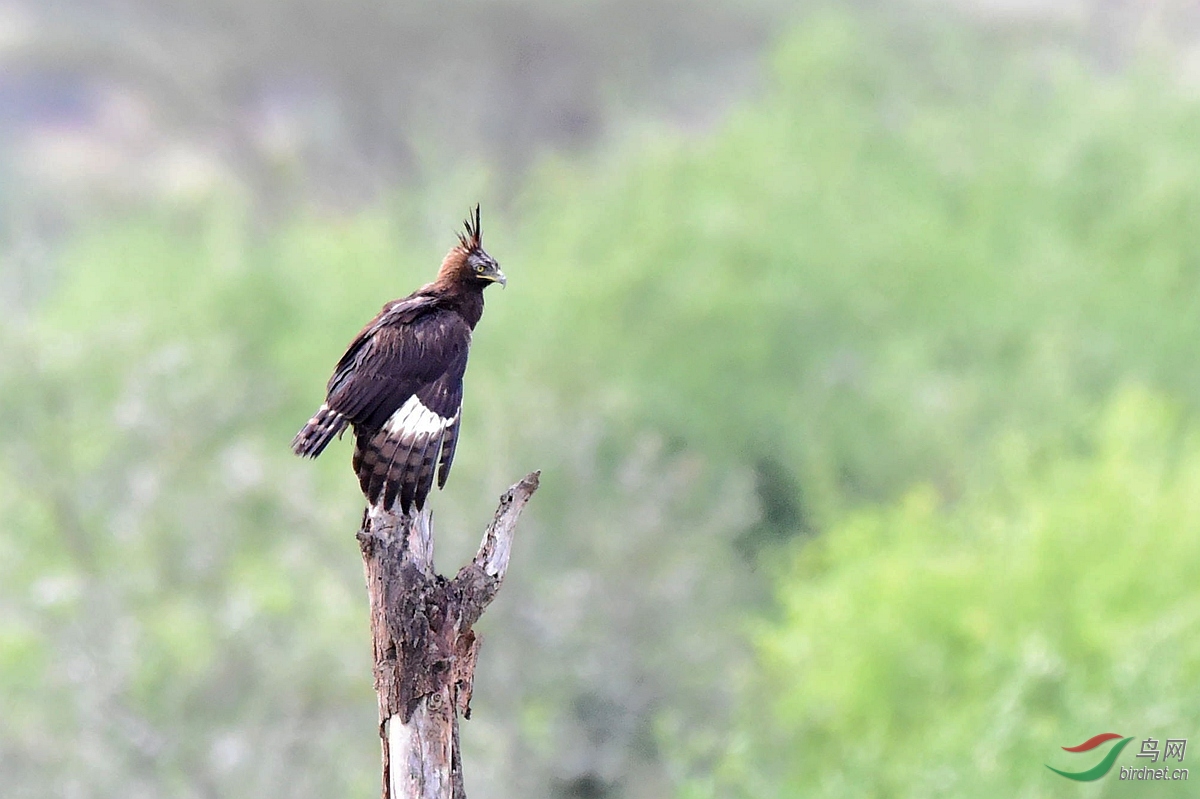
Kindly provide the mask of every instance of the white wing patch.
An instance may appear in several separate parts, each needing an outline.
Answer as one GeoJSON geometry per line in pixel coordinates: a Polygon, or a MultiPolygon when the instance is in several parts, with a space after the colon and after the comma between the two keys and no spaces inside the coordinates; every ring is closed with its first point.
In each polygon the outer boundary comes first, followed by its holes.
{"type": "Polygon", "coordinates": [[[437,434],[450,427],[458,416],[447,418],[432,411],[421,403],[417,396],[413,394],[388,420],[384,427],[388,432],[402,439],[417,436],[425,437],[437,434]]]}

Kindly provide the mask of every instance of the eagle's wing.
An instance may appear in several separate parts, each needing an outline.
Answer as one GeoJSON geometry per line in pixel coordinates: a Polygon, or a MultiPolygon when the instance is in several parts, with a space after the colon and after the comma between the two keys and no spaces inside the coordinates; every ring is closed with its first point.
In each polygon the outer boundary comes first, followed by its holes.
{"type": "Polygon", "coordinates": [[[351,344],[329,383],[327,406],[354,424],[357,440],[353,464],[363,491],[373,505],[381,500],[389,509],[398,497],[404,512],[414,505],[421,509],[433,483],[434,465],[441,463],[441,486],[449,469],[461,411],[463,377],[465,373],[471,330],[459,314],[439,308],[431,298],[416,296],[387,307],[351,344]]]}

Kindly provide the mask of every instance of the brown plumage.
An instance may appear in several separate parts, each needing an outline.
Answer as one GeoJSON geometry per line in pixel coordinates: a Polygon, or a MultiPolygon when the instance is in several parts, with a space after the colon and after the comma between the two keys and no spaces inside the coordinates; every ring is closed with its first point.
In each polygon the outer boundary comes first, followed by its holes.
{"type": "Polygon", "coordinates": [[[422,508],[433,484],[435,469],[439,488],[445,484],[454,455],[460,422],[463,385],[471,334],[483,313],[483,289],[494,282],[507,283],[497,263],[483,250],[478,204],[459,235],[459,244],[448,252],[434,281],[405,298],[389,302],[349,345],[328,384],[326,401],[291,443],[296,455],[315,458],[348,425],[353,426],[356,442],[352,464],[368,502],[390,509],[398,502],[402,512],[422,508]]]}

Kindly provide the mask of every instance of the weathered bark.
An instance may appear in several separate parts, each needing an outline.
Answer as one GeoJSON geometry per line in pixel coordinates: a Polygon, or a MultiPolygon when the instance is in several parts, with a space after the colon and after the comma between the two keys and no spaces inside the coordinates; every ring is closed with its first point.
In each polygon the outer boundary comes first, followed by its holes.
{"type": "Polygon", "coordinates": [[[364,561],[373,643],[374,681],[378,697],[383,764],[382,799],[465,799],[458,741],[458,716],[469,718],[473,675],[480,642],[471,628],[495,596],[506,573],[515,527],[526,502],[538,487],[539,472],[531,473],[505,493],[475,557],[451,581],[434,573],[433,534],[429,511],[407,515],[371,508],[365,513],[358,537],[364,561]]]}

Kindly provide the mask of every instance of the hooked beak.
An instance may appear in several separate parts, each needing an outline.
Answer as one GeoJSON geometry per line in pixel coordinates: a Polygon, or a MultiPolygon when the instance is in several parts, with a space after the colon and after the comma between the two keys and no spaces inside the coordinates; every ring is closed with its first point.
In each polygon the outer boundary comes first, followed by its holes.
{"type": "Polygon", "coordinates": [[[507,279],[503,272],[497,268],[494,273],[490,274],[488,277],[494,282],[499,283],[502,287],[506,287],[507,279]]]}

